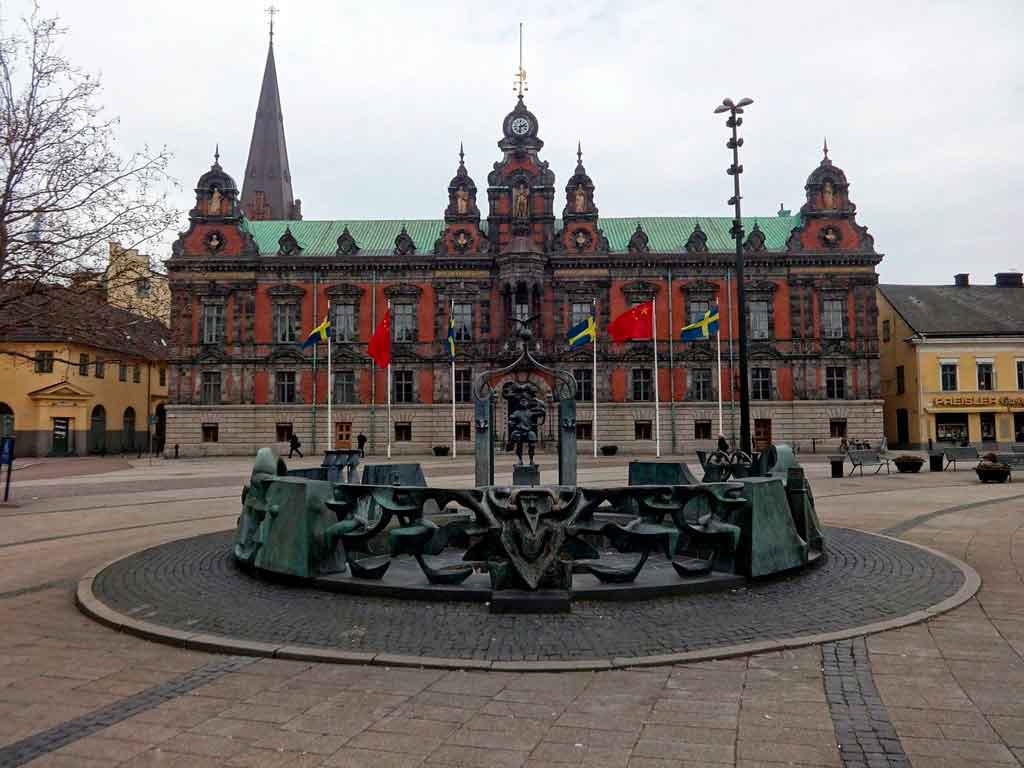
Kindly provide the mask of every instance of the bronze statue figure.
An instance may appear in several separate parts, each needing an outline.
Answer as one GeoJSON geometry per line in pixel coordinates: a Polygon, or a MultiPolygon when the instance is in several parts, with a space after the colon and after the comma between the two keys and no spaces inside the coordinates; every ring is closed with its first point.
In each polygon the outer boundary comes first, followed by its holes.
{"type": "Polygon", "coordinates": [[[508,422],[509,430],[509,442],[514,446],[519,465],[523,465],[523,447],[525,443],[528,449],[529,465],[534,465],[535,448],[538,437],[539,426],[543,424],[545,419],[545,405],[537,396],[536,386],[528,382],[506,382],[502,390],[502,396],[507,401],[509,410],[508,422]]]}

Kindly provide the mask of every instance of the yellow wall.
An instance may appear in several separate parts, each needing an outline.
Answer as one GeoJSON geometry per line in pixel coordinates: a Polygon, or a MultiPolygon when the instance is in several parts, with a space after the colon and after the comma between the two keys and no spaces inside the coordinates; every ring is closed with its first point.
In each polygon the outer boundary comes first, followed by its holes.
{"type": "Polygon", "coordinates": [[[110,243],[108,264],[104,277],[108,302],[113,305],[150,318],[158,319],[166,325],[170,324],[170,292],[166,276],[153,271],[149,264],[149,257],[139,253],[137,249],[123,249],[115,243],[110,243]],[[140,277],[149,281],[149,296],[140,296],[137,287],[140,277]]]}
{"type": "Polygon", "coordinates": [[[954,413],[967,415],[969,441],[976,444],[982,441],[982,413],[994,414],[996,433],[994,442],[1011,443],[1024,422],[1024,391],[1018,387],[1017,362],[1024,361],[1024,342],[1016,338],[922,339],[908,340],[914,333],[879,291],[878,297],[880,358],[886,439],[892,445],[898,444],[896,411],[902,407],[908,410],[910,444],[926,447],[929,440],[937,441],[935,417],[936,413],[954,413]],[[978,391],[977,365],[979,358],[992,360],[994,375],[994,390],[978,391]],[[942,392],[940,366],[942,361],[954,361],[958,364],[957,391],[942,392]],[[896,368],[904,365],[906,387],[904,395],[897,395],[896,368]],[[890,340],[885,342],[883,324],[888,319],[890,328],[890,340]]]}
{"type": "Polygon", "coordinates": [[[130,357],[123,359],[128,365],[126,382],[119,379],[120,354],[75,344],[3,342],[0,346],[0,401],[15,412],[16,456],[45,455],[52,449],[53,418],[63,417],[70,418],[69,447],[80,456],[90,450],[88,432],[94,407],[101,404],[106,412],[106,451],[113,452],[122,449],[121,434],[125,410],[130,407],[135,410],[135,434],[132,447],[144,446],[148,415],[154,415],[158,405],[167,402],[167,386],[160,386],[159,370],[165,363],[152,363],[140,358],[130,357]],[[48,373],[35,373],[35,356],[37,349],[54,352],[53,371],[48,373]],[[82,353],[89,355],[88,376],[80,375],[78,362],[82,353]],[[94,363],[98,356],[106,361],[103,378],[96,378],[94,363]],[[133,367],[138,363],[140,370],[140,383],[133,382],[133,367]]]}

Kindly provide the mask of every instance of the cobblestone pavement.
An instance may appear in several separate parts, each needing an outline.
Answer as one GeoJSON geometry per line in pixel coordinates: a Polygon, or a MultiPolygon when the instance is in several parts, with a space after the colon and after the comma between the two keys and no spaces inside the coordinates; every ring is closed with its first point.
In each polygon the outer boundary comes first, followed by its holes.
{"type": "Polygon", "coordinates": [[[177,541],[138,553],[105,569],[94,581],[94,594],[121,614],[181,630],[209,633],[280,645],[296,644],[328,647],[346,651],[392,653],[441,658],[453,657],[497,661],[599,659],[659,655],[835,631],[910,614],[950,598],[964,582],[960,570],[948,561],[905,543],[845,529],[827,529],[828,555],[824,562],[797,575],[715,593],[628,602],[576,601],[571,614],[536,616],[491,615],[484,605],[472,603],[434,603],[333,594],[311,588],[274,584],[238,569],[231,556],[232,533],[214,534],[177,541]]]}
{"type": "MultiPolygon", "coordinates": [[[[71,596],[78,576],[102,562],[169,540],[228,529],[237,514],[239,482],[247,473],[246,461],[156,462],[97,475],[15,483],[20,508],[0,512],[0,765],[65,766],[459,766],[620,766],[624,768],[754,767],[869,765],[872,754],[899,759],[893,740],[913,767],[1017,765],[1024,761],[1024,592],[1020,564],[1024,563],[1024,495],[1017,485],[980,486],[970,471],[826,480],[824,464],[807,463],[824,523],[877,531],[886,530],[968,561],[984,579],[980,593],[958,609],[921,624],[849,642],[849,655],[828,646],[645,670],[548,674],[483,673],[310,664],[277,660],[251,660],[236,669],[209,671],[225,657],[169,648],[111,631],[77,613],[71,596]],[[870,725],[883,751],[857,729],[858,695],[880,726],[870,725]]],[[[620,483],[625,481],[625,457],[618,462],[582,463],[582,482],[620,483]]],[[[430,460],[425,465],[453,482],[470,482],[470,463],[430,460]]]]}

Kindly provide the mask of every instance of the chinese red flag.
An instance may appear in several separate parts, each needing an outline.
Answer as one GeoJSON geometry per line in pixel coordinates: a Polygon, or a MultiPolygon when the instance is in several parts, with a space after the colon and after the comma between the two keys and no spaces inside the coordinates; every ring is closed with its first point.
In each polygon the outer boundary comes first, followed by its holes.
{"type": "Polygon", "coordinates": [[[369,355],[374,359],[378,366],[385,368],[390,364],[391,356],[391,315],[389,309],[385,313],[383,318],[375,330],[369,341],[367,350],[369,355]]]}
{"type": "Polygon", "coordinates": [[[649,301],[635,306],[615,318],[606,328],[614,341],[619,341],[653,339],[653,302],[649,301]]]}

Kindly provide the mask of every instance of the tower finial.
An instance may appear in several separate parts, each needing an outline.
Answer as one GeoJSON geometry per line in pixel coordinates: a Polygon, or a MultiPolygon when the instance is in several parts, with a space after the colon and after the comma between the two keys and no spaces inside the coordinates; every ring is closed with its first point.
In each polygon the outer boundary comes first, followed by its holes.
{"type": "Polygon", "coordinates": [[[269,18],[269,31],[270,43],[272,46],[274,31],[274,17],[279,11],[274,5],[270,5],[265,9],[266,13],[269,18]]]}
{"type": "Polygon", "coordinates": [[[219,165],[219,141],[215,146],[215,156],[214,154],[215,161],[215,165],[219,165]]]}
{"type": "Polygon", "coordinates": [[[518,91],[518,98],[522,101],[524,92],[528,91],[526,72],[523,66],[523,22],[519,23],[519,66],[515,75],[514,90],[518,91]]]}
{"type": "Polygon", "coordinates": [[[582,164],[582,155],[581,142],[582,141],[578,140],[578,151],[577,149],[578,164],[582,164]]]}
{"type": "Polygon", "coordinates": [[[459,154],[460,166],[464,166],[464,158],[463,143],[460,139],[460,147],[459,154]]]}
{"type": "Polygon", "coordinates": [[[824,159],[828,160],[828,150],[829,152],[827,141],[827,137],[824,138],[823,147],[823,151],[824,159]]]}

